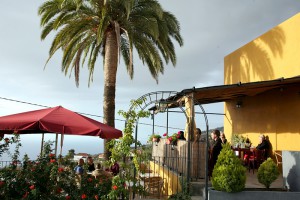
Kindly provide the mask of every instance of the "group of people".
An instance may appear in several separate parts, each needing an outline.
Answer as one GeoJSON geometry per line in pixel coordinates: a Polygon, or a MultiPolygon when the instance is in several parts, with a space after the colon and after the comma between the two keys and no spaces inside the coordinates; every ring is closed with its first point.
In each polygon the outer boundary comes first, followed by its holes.
{"type": "MultiPolygon", "coordinates": [[[[104,170],[106,171],[102,170],[101,165],[99,162],[95,167],[95,165],[92,157],[88,157],[87,162],[87,169],[88,173],[90,173],[94,176],[96,177],[100,175],[103,171],[103,173],[112,172],[110,173],[115,176],[116,175],[119,173],[119,165],[116,161],[109,169],[104,170]]],[[[84,172],[84,159],[82,158],[80,158],[77,165],[74,169],[74,170],[77,175],[82,175],[84,172]]]]}
{"type": "MultiPolygon", "coordinates": [[[[210,149],[209,168],[209,178],[210,176],[211,178],[213,169],[217,161],[219,155],[222,149],[222,144],[228,143],[224,133],[219,131],[219,130],[216,129],[211,132],[211,138],[212,140],[210,145],[210,149]]],[[[265,136],[261,134],[259,137],[259,142],[255,149],[260,150],[265,150],[265,158],[267,158],[270,147],[270,143],[265,136]]],[[[249,154],[245,154],[244,157],[244,158],[245,164],[249,158],[249,154]]]]}
{"type": "MultiPolygon", "coordinates": [[[[260,135],[259,136],[259,142],[257,146],[254,148],[257,150],[264,150],[264,156],[263,154],[264,158],[262,159],[266,159],[269,155],[269,150],[271,149],[271,145],[267,138],[262,134],[260,135]]],[[[244,160],[244,164],[247,165],[248,161],[251,156],[249,152],[246,152],[243,158],[244,160]]]]}

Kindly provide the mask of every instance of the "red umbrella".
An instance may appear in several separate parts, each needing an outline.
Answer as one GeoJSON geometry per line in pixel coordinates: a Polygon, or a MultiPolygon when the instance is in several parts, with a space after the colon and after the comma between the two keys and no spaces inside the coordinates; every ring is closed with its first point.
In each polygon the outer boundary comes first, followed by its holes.
{"type": "Polygon", "coordinates": [[[0,117],[0,133],[11,133],[16,130],[20,134],[43,133],[57,133],[73,135],[79,135],[98,136],[105,139],[109,139],[118,138],[122,136],[122,132],[119,130],[97,121],[59,106],[56,107],[38,110],[21,113],[0,117]]]}
{"type": "Polygon", "coordinates": [[[61,135],[61,150],[62,152],[63,138],[63,134],[75,135],[79,135],[98,136],[104,139],[112,139],[122,137],[122,132],[119,130],[77,113],[64,108],[58,105],[57,107],[38,110],[20,113],[6,116],[0,117],[0,134],[12,134],[15,130],[19,134],[24,134],[43,133],[42,140],[41,149],[41,153],[43,147],[44,133],[56,133],[55,155],[57,151],[57,147],[58,133],[62,134],[61,135]]]}

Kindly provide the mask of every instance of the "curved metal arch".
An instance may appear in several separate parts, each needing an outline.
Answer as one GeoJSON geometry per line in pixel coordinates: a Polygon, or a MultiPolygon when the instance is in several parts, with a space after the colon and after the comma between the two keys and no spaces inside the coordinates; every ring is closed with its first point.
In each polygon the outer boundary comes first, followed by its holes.
{"type": "MultiPolygon", "coordinates": [[[[175,100],[171,98],[179,94],[175,91],[157,91],[155,92],[151,92],[141,96],[136,100],[142,100],[143,103],[142,106],[140,104],[139,106],[141,110],[143,110],[153,103],[158,103],[162,100],[164,100],[167,104],[168,102],[173,103],[176,101],[175,100]]],[[[137,139],[138,125],[139,119],[138,117],[136,121],[135,132],[135,136],[134,140],[135,140],[134,148],[137,149],[137,139]]],[[[186,118],[187,118],[187,115],[185,111],[182,107],[182,102],[180,101],[179,100],[178,104],[180,108],[183,112],[184,113],[186,118]]],[[[136,175],[136,168],[134,168],[134,178],[136,175]]],[[[129,110],[130,112],[133,108],[133,107],[132,105],[129,110]]],[[[133,200],[135,197],[135,193],[133,193],[133,200]]],[[[135,182],[134,185],[135,187],[135,182]]]]}
{"type": "MultiPolygon", "coordinates": [[[[139,106],[141,110],[143,110],[153,103],[159,103],[162,99],[167,101],[165,102],[169,103],[168,102],[172,103],[176,102],[174,101],[176,100],[171,98],[174,97],[179,94],[181,94],[183,98],[184,96],[188,96],[188,94],[185,94],[179,93],[175,91],[157,91],[155,92],[151,92],[141,96],[136,100],[142,100],[143,104],[143,106],[139,106]]],[[[192,117],[193,117],[192,121],[194,121],[194,109],[195,105],[199,106],[203,113],[205,119],[207,134],[206,141],[207,145],[206,152],[206,178],[205,176],[206,184],[206,192],[205,190],[206,195],[206,199],[207,199],[208,193],[208,119],[205,111],[203,107],[200,103],[197,102],[196,105],[194,102],[195,102],[194,97],[192,92],[191,98],[194,100],[193,104],[194,104],[192,117]]],[[[135,134],[135,149],[137,149],[137,141],[138,123],[139,119],[138,117],[136,121],[135,134]]],[[[178,103],[179,107],[183,112],[186,118],[188,119],[186,112],[183,108],[182,103],[180,100],[178,103]]],[[[189,129],[189,133],[190,135],[193,131],[193,127],[191,127],[190,131],[189,129]]],[[[136,174],[136,170],[134,167],[134,177],[136,174]]],[[[188,178],[186,179],[189,179],[189,173],[191,172],[188,172],[188,178]]],[[[190,146],[189,145],[188,150],[190,150],[190,146]]],[[[130,110],[133,108],[131,105],[130,110]]],[[[136,194],[133,194],[133,199],[135,195],[136,194]]],[[[190,152],[189,155],[187,156],[190,156],[190,152]]]]}
{"type": "MultiPolygon", "coordinates": [[[[170,98],[178,94],[178,92],[174,91],[158,91],[154,92],[151,92],[143,95],[136,100],[141,100],[143,101],[143,105],[141,106],[139,106],[142,111],[150,105],[154,103],[159,103],[162,99],[170,101],[174,102],[172,101],[174,100],[170,98]]],[[[129,110],[133,109],[132,108],[131,106],[129,110]]]]}

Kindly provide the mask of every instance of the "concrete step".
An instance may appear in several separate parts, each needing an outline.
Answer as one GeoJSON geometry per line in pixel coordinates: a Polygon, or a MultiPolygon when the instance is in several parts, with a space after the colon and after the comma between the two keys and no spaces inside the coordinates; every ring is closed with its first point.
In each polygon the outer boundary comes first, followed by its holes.
{"type": "Polygon", "coordinates": [[[191,196],[191,200],[204,200],[204,197],[200,196],[191,196]]]}
{"type": "MultiPolygon", "coordinates": [[[[205,191],[205,180],[200,180],[202,181],[192,182],[190,184],[190,195],[193,196],[202,196],[203,198],[205,191]]],[[[211,187],[211,183],[209,181],[208,186],[209,187],[211,187]]]]}

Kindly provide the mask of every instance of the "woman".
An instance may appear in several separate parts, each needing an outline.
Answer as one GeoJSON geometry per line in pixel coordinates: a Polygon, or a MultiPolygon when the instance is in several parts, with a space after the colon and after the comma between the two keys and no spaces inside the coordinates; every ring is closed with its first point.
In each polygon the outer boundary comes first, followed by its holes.
{"type": "Polygon", "coordinates": [[[221,131],[220,135],[220,139],[221,137],[222,144],[226,144],[227,142],[227,140],[223,131],[222,133],[221,131]]]}

